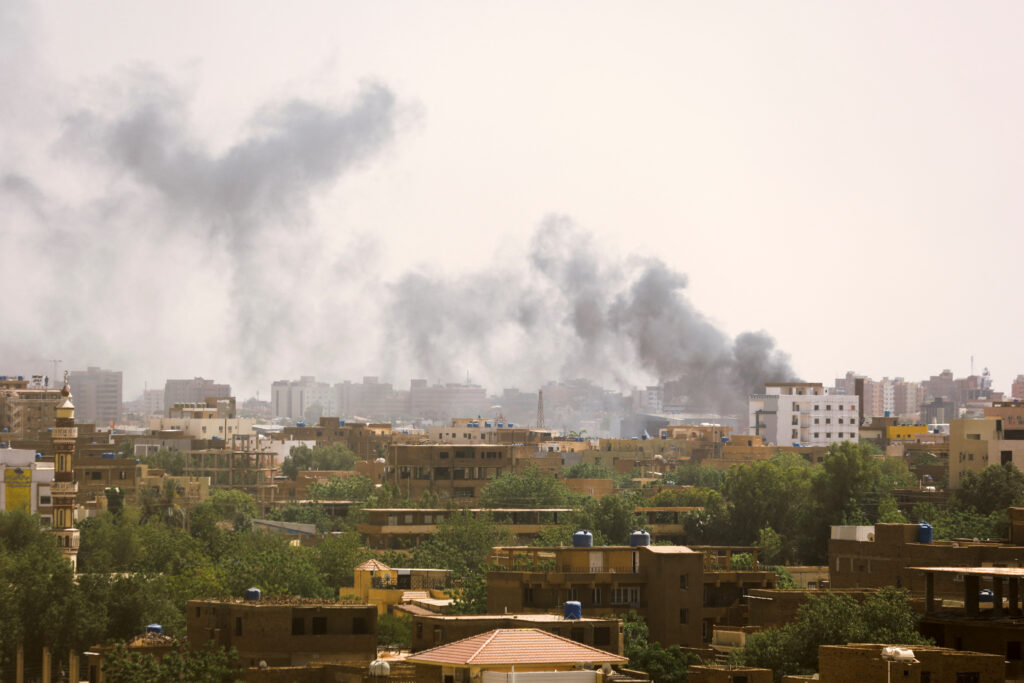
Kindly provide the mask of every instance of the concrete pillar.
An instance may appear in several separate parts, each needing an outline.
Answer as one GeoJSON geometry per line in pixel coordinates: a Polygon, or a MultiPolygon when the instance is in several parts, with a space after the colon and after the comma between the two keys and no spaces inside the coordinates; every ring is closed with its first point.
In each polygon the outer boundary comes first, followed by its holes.
{"type": "Polygon", "coordinates": [[[80,657],[78,652],[72,651],[69,656],[68,679],[69,683],[79,683],[80,679],[80,657]]]}
{"type": "Polygon", "coordinates": [[[52,668],[51,653],[48,647],[44,646],[42,650],[42,683],[52,683],[52,668]]]}
{"type": "Polygon", "coordinates": [[[1003,616],[1004,580],[1003,576],[993,576],[993,616],[998,617],[1003,616]]]}
{"type": "Polygon", "coordinates": [[[1008,581],[1009,583],[1008,597],[1009,607],[1009,614],[1012,616],[1020,616],[1019,597],[1019,579],[1016,577],[1009,577],[1008,581]]]}
{"type": "Polygon", "coordinates": [[[975,617],[979,615],[979,593],[980,581],[978,575],[970,574],[964,574],[964,588],[965,594],[964,598],[965,614],[970,617],[975,617]]]}
{"type": "Polygon", "coordinates": [[[17,648],[16,661],[16,683],[24,683],[24,647],[22,643],[19,643],[17,648]]]}
{"type": "Polygon", "coordinates": [[[934,572],[926,572],[926,586],[925,590],[926,596],[926,613],[933,613],[935,610],[934,579],[934,572]]]}

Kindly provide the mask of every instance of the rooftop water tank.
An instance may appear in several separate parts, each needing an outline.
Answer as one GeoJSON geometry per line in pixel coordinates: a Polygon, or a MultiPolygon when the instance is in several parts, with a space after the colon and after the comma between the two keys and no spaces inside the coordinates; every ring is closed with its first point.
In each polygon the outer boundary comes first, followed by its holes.
{"type": "Polygon", "coordinates": [[[306,427],[306,423],[303,421],[298,421],[296,424],[297,427],[306,427]]]}
{"type": "Polygon", "coordinates": [[[582,606],[580,602],[576,601],[568,601],[564,603],[564,619],[577,620],[582,619],[582,606]]]}
{"type": "Polygon", "coordinates": [[[390,664],[386,661],[377,659],[369,664],[369,675],[375,677],[388,677],[390,674],[390,664]]]}
{"type": "Polygon", "coordinates": [[[250,602],[259,602],[261,599],[261,590],[256,587],[251,587],[245,591],[245,601],[250,602]]]}
{"type": "Polygon", "coordinates": [[[43,456],[42,453],[38,452],[36,452],[35,456],[35,460],[38,461],[42,460],[43,456]]]}
{"type": "Polygon", "coordinates": [[[155,623],[146,625],[146,633],[162,634],[162,625],[155,623]]]}
{"type": "Polygon", "coordinates": [[[933,539],[933,527],[929,523],[921,521],[918,526],[918,543],[932,543],[933,539]]]}
{"type": "Polygon", "coordinates": [[[729,443],[730,441],[730,437],[726,436],[722,436],[724,437],[721,437],[721,443],[729,443]]]}
{"type": "Polygon", "coordinates": [[[573,534],[572,541],[573,547],[593,547],[593,537],[592,533],[586,530],[578,530],[573,534]]]}
{"type": "Polygon", "coordinates": [[[101,456],[104,459],[115,459],[116,457],[115,453],[111,452],[103,452],[101,456]]]}
{"type": "Polygon", "coordinates": [[[994,594],[992,590],[988,589],[983,589],[979,591],[979,602],[994,602],[994,594]]]}
{"type": "Polygon", "coordinates": [[[629,543],[630,547],[647,546],[651,545],[651,537],[648,531],[642,530],[636,530],[630,534],[629,543]]]}
{"type": "Polygon", "coordinates": [[[339,420],[339,426],[345,426],[346,423],[345,420],[339,420]]]}

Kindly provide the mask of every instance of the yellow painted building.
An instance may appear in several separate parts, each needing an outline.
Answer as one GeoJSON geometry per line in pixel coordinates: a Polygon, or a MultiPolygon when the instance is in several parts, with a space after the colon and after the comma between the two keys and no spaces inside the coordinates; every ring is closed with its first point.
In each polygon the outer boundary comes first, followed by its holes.
{"type": "Polygon", "coordinates": [[[919,437],[928,434],[928,429],[927,425],[895,425],[887,427],[886,436],[889,441],[898,440],[912,441],[919,437]]]}
{"type": "Polygon", "coordinates": [[[378,615],[385,615],[395,605],[417,601],[423,601],[441,608],[450,602],[450,596],[446,589],[450,583],[450,571],[441,569],[408,569],[392,568],[376,560],[370,560],[356,567],[354,571],[354,590],[344,587],[340,589],[339,596],[343,597],[354,593],[364,603],[376,606],[378,615]]]}

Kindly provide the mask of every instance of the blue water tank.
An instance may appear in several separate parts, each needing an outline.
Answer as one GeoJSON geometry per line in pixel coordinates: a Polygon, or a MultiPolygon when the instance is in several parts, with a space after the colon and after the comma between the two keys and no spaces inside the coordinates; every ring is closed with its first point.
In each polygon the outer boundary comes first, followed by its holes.
{"type": "Polygon", "coordinates": [[[651,537],[648,531],[642,530],[636,530],[630,534],[629,541],[630,547],[647,546],[651,545],[651,537]]]}
{"type": "Polygon", "coordinates": [[[722,437],[721,438],[721,443],[729,443],[730,441],[730,437],[724,436],[722,437]]]}
{"type": "Polygon", "coordinates": [[[573,547],[593,547],[593,537],[592,533],[586,530],[578,530],[573,534],[572,541],[573,547]]]}
{"type": "Polygon", "coordinates": [[[582,606],[580,602],[576,601],[568,601],[564,603],[564,619],[577,620],[582,619],[582,606]]]}
{"type": "Polygon", "coordinates": [[[485,422],[485,428],[490,428],[492,427],[492,423],[490,422],[485,422]]]}
{"type": "Polygon", "coordinates": [[[257,602],[261,600],[261,590],[256,587],[251,587],[245,591],[245,600],[249,602],[257,602]]]}
{"type": "Polygon", "coordinates": [[[933,526],[926,522],[921,521],[918,526],[918,543],[933,543],[933,526]]]}
{"type": "Polygon", "coordinates": [[[889,410],[885,410],[884,413],[884,417],[889,418],[887,417],[891,417],[891,411],[889,410]]]}
{"type": "Polygon", "coordinates": [[[162,634],[162,625],[155,623],[146,625],[146,633],[162,634]]]}
{"type": "Polygon", "coordinates": [[[979,591],[979,602],[994,602],[994,594],[992,590],[988,589],[983,589],[979,591]]]}
{"type": "Polygon", "coordinates": [[[38,452],[36,452],[35,456],[35,460],[37,461],[41,461],[43,457],[42,453],[38,452]]]}
{"type": "Polygon", "coordinates": [[[111,452],[104,452],[101,456],[102,459],[115,459],[116,457],[115,453],[111,452]]]}
{"type": "Polygon", "coordinates": [[[306,427],[306,423],[303,421],[298,421],[296,424],[297,427],[306,427]]]}
{"type": "Polygon", "coordinates": [[[345,426],[346,423],[345,420],[339,420],[339,426],[345,426]]]}

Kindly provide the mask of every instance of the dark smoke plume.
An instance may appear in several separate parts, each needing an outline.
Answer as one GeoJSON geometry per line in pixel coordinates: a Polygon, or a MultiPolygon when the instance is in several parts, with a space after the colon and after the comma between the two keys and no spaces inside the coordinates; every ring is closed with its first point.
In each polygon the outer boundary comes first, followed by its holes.
{"type": "Polygon", "coordinates": [[[534,233],[526,272],[507,266],[450,279],[421,272],[408,274],[391,287],[392,301],[386,323],[390,357],[413,359],[415,369],[427,377],[455,378],[470,365],[498,377],[532,377],[538,384],[546,379],[583,377],[627,387],[636,382],[638,372],[661,380],[682,394],[690,409],[735,414],[743,411],[747,394],[761,389],[766,381],[794,379],[786,354],[775,349],[773,340],[763,332],[746,332],[731,340],[696,310],[683,293],[688,279],[656,259],[613,258],[599,253],[588,234],[576,228],[567,217],[551,216],[534,233]]]}

